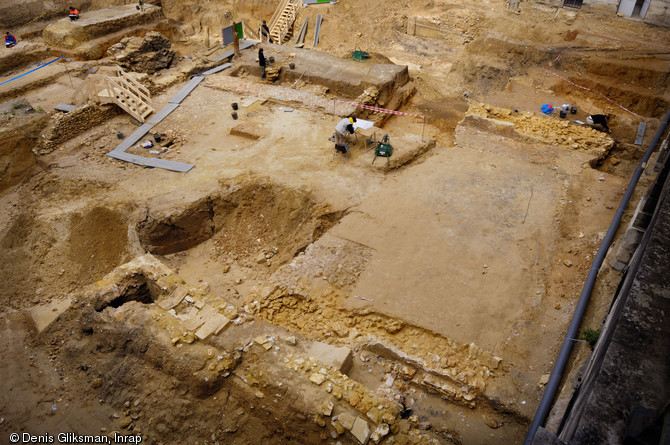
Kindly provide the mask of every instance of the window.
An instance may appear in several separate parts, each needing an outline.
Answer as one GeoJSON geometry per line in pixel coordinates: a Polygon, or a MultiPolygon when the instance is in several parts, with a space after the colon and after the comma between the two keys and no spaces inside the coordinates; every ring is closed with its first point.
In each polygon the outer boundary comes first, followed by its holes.
{"type": "Polygon", "coordinates": [[[566,7],[576,8],[580,8],[582,5],[582,1],[584,0],[564,0],[563,6],[566,7]]]}

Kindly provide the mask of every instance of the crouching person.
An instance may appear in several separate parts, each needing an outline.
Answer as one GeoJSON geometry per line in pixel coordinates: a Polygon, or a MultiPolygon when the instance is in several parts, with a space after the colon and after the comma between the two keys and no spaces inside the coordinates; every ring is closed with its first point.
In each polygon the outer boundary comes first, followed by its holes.
{"type": "Polygon", "coordinates": [[[336,126],[335,129],[335,149],[343,154],[349,152],[348,139],[348,134],[354,134],[354,124],[356,121],[356,117],[350,117],[342,119],[336,126]]]}
{"type": "Polygon", "coordinates": [[[609,133],[610,131],[608,124],[610,117],[609,115],[598,114],[594,115],[587,116],[586,123],[589,125],[597,129],[602,129],[609,133]]]}

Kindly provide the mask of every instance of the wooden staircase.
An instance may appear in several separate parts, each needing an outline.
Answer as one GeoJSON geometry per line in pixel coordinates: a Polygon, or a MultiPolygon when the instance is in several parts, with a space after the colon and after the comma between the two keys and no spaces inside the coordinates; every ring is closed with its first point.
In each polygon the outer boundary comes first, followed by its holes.
{"type": "Polygon", "coordinates": [[[75,94],[75,102],[80,95],[85,101],[91,100],[97,103],[115,103],[125,111],[140,122],[144,122],[147,116],[154,112],[150,95],[149,90],[117,66],[115,67],[101,67],[96,74],[88,76],[84,85],[75,94]]]}
{"type": "Polygon", "coordinates": [[[275,43],[282,45],[290,36],[291,30],[297,14],[299,4],[301,0],[282,0],[275,11],[273,16],[270,21],[270,35],[275,43]]]}

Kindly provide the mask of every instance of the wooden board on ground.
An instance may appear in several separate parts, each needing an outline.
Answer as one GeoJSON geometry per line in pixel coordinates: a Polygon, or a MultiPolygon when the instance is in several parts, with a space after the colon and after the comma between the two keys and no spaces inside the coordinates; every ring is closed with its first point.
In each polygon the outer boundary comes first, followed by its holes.
{"type": "Polygon", "coordinates": [[[59,104],[55,106],[55,110],[65,112],[69,112],[73,111],[77,109],[77,106],[69,104],[59,103],[59,104]]]}
{"type": "Polygon", "coordinates": [[[636,136],[636,139],[634,143],[636,145],[642,145],[643,140],[647,125],[646,122],[640,122],[638,128],[636,136]]]}

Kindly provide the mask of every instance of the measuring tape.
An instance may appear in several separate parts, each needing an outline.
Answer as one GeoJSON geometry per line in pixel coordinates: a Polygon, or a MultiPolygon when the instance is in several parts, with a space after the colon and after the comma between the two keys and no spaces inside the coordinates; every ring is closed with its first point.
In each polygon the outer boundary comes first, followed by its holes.
{"type": "Polygon", "coordinates": [[[31,24],[42,17],[48,13],[46,11],[39,16],[35,18],[23,25],[16,29],[20,29],[31,24]]]}

